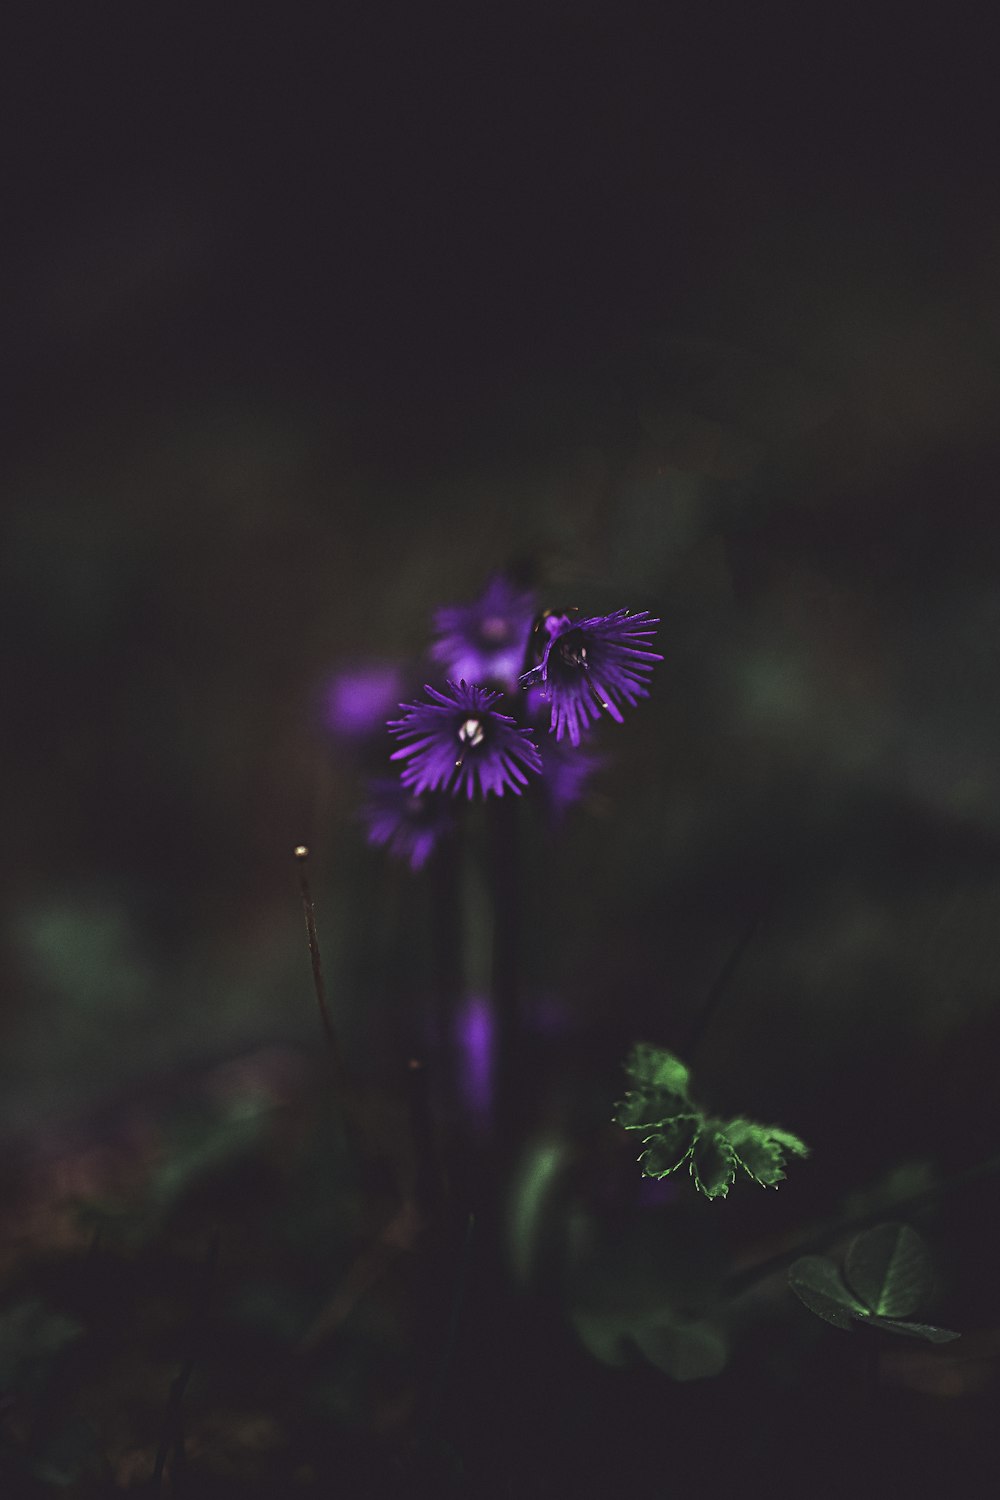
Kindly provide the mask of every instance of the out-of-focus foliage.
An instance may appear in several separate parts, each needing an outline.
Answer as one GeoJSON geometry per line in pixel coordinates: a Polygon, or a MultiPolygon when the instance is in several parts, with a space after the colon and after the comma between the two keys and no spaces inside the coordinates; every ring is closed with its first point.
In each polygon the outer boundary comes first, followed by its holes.
{"type": "Polygon", "coordinates": [[[34,1391],[46,1377],[52,1364],[63,1349],[83,1333],[82,1325],[75,1320],[48,1308],[36,1297],[14,1303],[0,1314],[0,1391],[21,1390],[34,1391]]]}
{"type": "Polygon", "coordinates": [[[610,1311],[601,1312],[575,1311],[572,1321],[583,1345],[601,1362],[610,1365],[625,1366],[633,1362],[637,1354],[678,1383],[710,1378],[721,1373],[728,1361],[729,1342],[722,1324],[706,1319],[698,1320],[683,1318],[670,1304],[646,1309],[639,1314],[610,1311]]]}

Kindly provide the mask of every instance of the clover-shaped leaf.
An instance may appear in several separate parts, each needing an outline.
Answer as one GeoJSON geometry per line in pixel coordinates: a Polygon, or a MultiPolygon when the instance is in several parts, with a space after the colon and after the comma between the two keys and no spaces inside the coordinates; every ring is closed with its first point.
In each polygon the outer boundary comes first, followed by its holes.
{"type": "Polygon", "coordinates": [[[928,1325],[909,1321],[872,1316],[868,1320],[870,1324],[904,1336],[921,1338],[933,1343],[950,1342],[962,1336],[959,1332],[932,1325],[928,1325]]]}
{"type": "Polygon", "coordinates": [[[876,1315],[891,1319],[904,1318],[926,1299],[930,1292],[933,1278],[929,1253],[923,1240],[911,1227],[901,1223],[887,1222],[856,1236],[848,1248],[845,1260],[845,1275],[852,1289],[876,1315]]]}
{"type": "Polygon", "coordinates": [[[827,1256],[812,1255],[799,1258],[790,1268],[788,1275],[789,1286],[808,1308],[826,1321],[843,1329],[852,1329],[852,1319],[868,1317],[867,1309],[851,1293],[845,1285],[839,1269],[833,1260],[827,1256]]]}
{"type": "Polygon", "coordinates": [[[930,1255],[921,1237],[907,1225],[889,1222],[857,1235],[848,1248],[845,1264],[847,1286],[835,1262],[827,1256],[805,1256],[794,1262],[788,1273],[789,1286],[810,1310],[839,1328],[850,1329],[856,1320],[901,1335],[941,1344],[961,1336],[952,1330],[906,1320],[899,1315],[913,1310],[928,1294],[932,1280],[930,1255]]]}

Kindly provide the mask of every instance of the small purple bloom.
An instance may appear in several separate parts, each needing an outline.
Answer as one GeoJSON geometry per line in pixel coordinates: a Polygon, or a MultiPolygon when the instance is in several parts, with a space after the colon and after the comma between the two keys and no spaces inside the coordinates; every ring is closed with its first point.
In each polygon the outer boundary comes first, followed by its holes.
{"type": "Polygon", "coordinates": [[[433,621],[438,638],[431,649],[432,658],[443,663],[450,679],[479,683],[499,683],[510,689],[515,687],[519,673],[523,670],[530,631],[537,612],[536,600],[531,592],[518,590],[502,575],[492,577],[480,598],[472,604],[447,607],[437,610],[433,621]]]}
{"type": "Polygon", "coordinates": [[[344,739],[360,739],[379,731],[398,698],[402,685],[401,673],[394,663],[372,662],[336,673],[326,685],[324,717],[327,728],[344,739]]]}
{"type": "Polygon", "coordinates": [[[519,729],[514,720],[491,707],[502,694],[460,682],[448,682],[445,693],[426,685],[425,690],[433,702],[400,706],[406,711],[401,719],[389,722],[390,733],[407,743],[390,758],[408,760],[401,777],[403,784],[418,794],[445,789],[454,795],[464,788],[470,800],[477,786],[485,796],[491,791],[500,797],[507,789],[519,795],[528,781],[527,772],[541,772],[541,757],[528,729],[519,729]]]}
{"type": "Polygon", "coordinates": [[[563,741],[557,740],[546,745],[542,769],[541,789],[552,822],[558,822],[572,805],[580,801],[592,774],[605,764],[605,758],[581,748],[572,749],[563,741]]]}
{"type": "Polygon", "coordinates": [[[454,826],[454,816],[450,802],[439,795],[411,791],[394,778],[382,778],[368,782],[369,801],[361,808],[361,817],[368,825],[368,841],[371,845],[386,847],[394,857],[408,861],[413,871],[422,868],[442,838],[450,835],[454,826]]]}
{"type": "Polygon", "coordinates": [[[540,684],[551,704],[550,728],[560,740],[565,732],[576,747],[590,720],[597,721],[603,709],[618,722],[622,722],[621,701],[633,706],[648,693],[647,683],[653,663],[663,658],[646,647],[660,621],[644,610],[635,614],[624,608],[613,613],[577,621],[569,614],[547,616],[542,623],[548,637],[540,664],[519,678],[522,688],[540,684]]]}

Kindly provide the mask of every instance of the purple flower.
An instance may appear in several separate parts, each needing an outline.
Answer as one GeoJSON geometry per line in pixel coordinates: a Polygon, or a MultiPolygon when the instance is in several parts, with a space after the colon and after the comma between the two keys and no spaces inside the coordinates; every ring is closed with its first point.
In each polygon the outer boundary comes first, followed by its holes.
{"type": "Polygon", "coordinates": [[[414,793],[394,778],[381,778],[368,783],[369,799],[359,813],[368,826],[368,842],[373,845],[385,847],[397,858],[407,860],[414,871],[423,867],[441,839],[453,831],[454,817],[451,805],[446,799],[433,793],[414,793]]]}
{"type": "Polygon", "coordinates": [[[325,692],[324,720],[328,729],[346,739],[361,739],[379,730],[398,698],[402,685],[401,673],[395,664],[384,662],[373,662],[339,672],[329,679],[325,692]]]}
{"type": "Polygon", "coordinates": [[[497,682],[512,690],[523,667],[531,629],[538,607],[532,593],[518,590],[504,576],[496,575],[491,579],[481,597],[472,604],[441,608],[435,613],[434,624],[438,637],[431,649],[432,658],[443,663],[450,679],[477,683],[497,682]]]}
{"type": "Polygon", "coordinates": [[[560,740],[566,732],[575,747],[590,720],[596,721],[603,710],[622,723],[621,700],[633,707],[641,697],[649,696],[646,684],[654,663],[663,657],[645,648],[660,621],[644,611],[633,614],[625,608],[613,613],[578,621],[568,614],[547,616],[542,623],[548,637],[540,664],[519,678],[522,688],[540,684],[551,704],[550,728],[560,740]]]}
{"type": "Polygon", "coordinates": [[[570,807],[581,799],[591,775],[605,765],[605,758],[580,748],[572,749],[559,740],[546,745],[541,782],[541,790],[552,822],[559,822],[570,807]]]}
{"type": "Polygon", "coordinates": [[[478,785],[484,795],[492,791],[500,797],[507,789],[519,795],[528,778],[525,772],[541,772],[541,757],[528,729],[519,729],[511,717],[496,712],[492,706],[501,694],[462,682],[448,682],[445,693],[426,685],[425,690],[433,702],[400,706],[406,710],[402,718],[388,723],[394,737],[408,742],[390,758],[408,760],[401,777],[403,784],[419,794],[442,789],[455,794],[464,788],[469,799],[478,785]]]}

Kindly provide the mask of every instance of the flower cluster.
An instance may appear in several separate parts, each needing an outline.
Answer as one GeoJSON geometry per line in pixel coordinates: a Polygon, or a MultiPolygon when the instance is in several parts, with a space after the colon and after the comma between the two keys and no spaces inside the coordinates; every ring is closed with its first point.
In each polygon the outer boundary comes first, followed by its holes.
{"type": "MultiPolygon", "coordinates": [[[[420,869],[454,826],[458,800],[520,794],[533,785],[550,820],[557,821],[584,793],[591,776],[604,760],[584,743],[589,730],[604,714],[621,723],[625,706],[633,707],[646,695],[654,663],[663,658],[649,647],[659,621],[645,611],[624,610],[579,619],[576,611],[540,613],[535,593],[497,574],[474,602],[440,608],[435,614],[430,658],[443,668],[444,682],[424,687],[425,698],[400,705],[401,715],[380,720],[399,743],[390,758],[400,764],[400,778],[371,780],[362,814],[371,841],[420,869]]],[[[329,726],[343,739],[362,739],[394,678],[383,662],[366,671],[343,674],[331,683],[327,712],[329,726]]]]}

